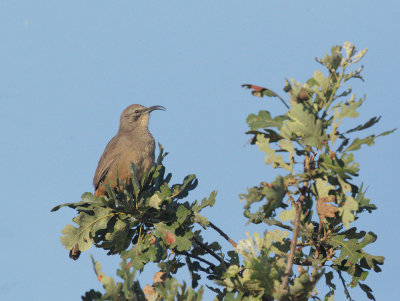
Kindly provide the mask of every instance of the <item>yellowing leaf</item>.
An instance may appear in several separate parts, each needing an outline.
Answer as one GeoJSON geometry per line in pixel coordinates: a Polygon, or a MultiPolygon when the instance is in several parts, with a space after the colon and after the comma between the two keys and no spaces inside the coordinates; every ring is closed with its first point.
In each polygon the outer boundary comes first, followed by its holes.
{"type": "Polygon", "coordinates": [[[313,77],[319,85],[323,91],[325,91],[329,83],[329,81],[320,70],[316,70],[318,71],[315,71],[313,77]]]}
{"type": "Polygon", "coordinates": [[[285,221],[294,220],[295,216],[295,209],[293,206],[291,209],[283,211],[279,216],[279,218],[281,221],[285,221]]]}
{"type": "Polygon", "coordinates": [[[351,98],[345,103],[340,106],[340,112],[339,116],[338,116],[340,120],[344,118],[344,117],[355,118],[359,116],[359,113],[355,110],[359,107],[360,107],[363,102],[363,99],[361,98],[357,101],[355,101],[355,96],[356,95],[352,94],[351,98]]]}
{"type": "Polygon", "coordinates": [[[154,194],[148,199],[148,203],[147,205],[156,209],[159,209],[160,207],[160,203],[161,205],[162,200],[159,196],[158,194],[154,194]]]}
{"type": "Polygon", "coordinates": [[[318,195],[320,198],[323,197],[328,197],[329,195],[329,191],[334,189],[334,187],[333,186],[328,184],[328,181],[321,178],[317,178],[319,179],[316,179],[316,186],[318,195]]]}

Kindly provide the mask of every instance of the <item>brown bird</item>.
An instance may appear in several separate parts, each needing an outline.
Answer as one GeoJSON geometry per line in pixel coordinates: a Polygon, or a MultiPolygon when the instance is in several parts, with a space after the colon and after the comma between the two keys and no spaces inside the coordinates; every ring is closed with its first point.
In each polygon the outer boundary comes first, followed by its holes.
{"type": "MultiPolygon", "coordinates": [[[[105,194],[104,184],[112,187],[116,186],[117,175],[120,180],[127,181],[132,175],[130,169],[131,161],[135,164],[136,176],[139,182],[147,170],[153,166],[154,162],[155,144],[154,139],[148,129],[149,116],[152,111],[157,110],[165,110],[164,106],[152,106],[148,108],[138,104],[134,104],[127,107],[121,115],[118,133],[113,137],[107,145],[100,159],[94,176],[93,183],[95,190],[95,196],[100,196],[105,194]]],[[[77,244],[70,252],[70,258],[75,260],[79,258],[80,252],[77,244]]]]}
{"type": "Polygon", "coordinates": [[[133,161],[137,173],[136,176],[139,182],[144,174],[154,163],[154,158],[155,144],[154,139],[148,129],[149,113],[155,110],[166,110],[161,106],[152,106],[148,108],[138,104],[134,104],[127,107],[120,116],[120,124],[118,132],[107,145],[100,159],[94,176],[93,183],[95,190],[95,196],[105,195],[104,184],[115,187],[117,175],[119,179],[126,181],[132,176],[130,169],[131,161],[133,161]]]}

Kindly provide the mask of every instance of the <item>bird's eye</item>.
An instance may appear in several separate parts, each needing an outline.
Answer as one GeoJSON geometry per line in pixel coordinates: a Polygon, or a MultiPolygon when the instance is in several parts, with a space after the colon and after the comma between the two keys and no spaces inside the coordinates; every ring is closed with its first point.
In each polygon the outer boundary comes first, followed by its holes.
{"type": "Polygon", "coordinates": [[[134,113],[139,113],[139,110],[135,110],[134,113]]]}

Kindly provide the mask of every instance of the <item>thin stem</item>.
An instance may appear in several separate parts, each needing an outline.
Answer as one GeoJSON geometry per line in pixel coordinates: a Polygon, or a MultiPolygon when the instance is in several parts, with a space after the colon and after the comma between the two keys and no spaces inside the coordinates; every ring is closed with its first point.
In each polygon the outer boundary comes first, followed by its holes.
{"type": "Polygon", "coordinates": [[[268,91],[273,93],[273,96],[277,97],[285,106],[287,109],[291,109],[290,108],[284,99],[275,92],[269,89],[265,89],[268,91]]]}
{"type": "MultiPolygon", "coordinates": [[[[296,212],[294,222],[293,236],[292,240],[288,259],[283,278],[282,279],[281,289],[284,295],[288,293],[288,285],[290,273],[292,269],[295,252],[297,244],[297,241],[299,230],[300,221],[302,208],[302,204],[306,198],[307,188],[309,184],[308,181],[303,183],[303,187],[299,189],[301,194],[295,205],[294,203],[296,212]]],[[[306,153],[304,161],[304,171],[309,172],[311,167],[310,164],[310,158],[309,153],[306,153]]]]}
{"type": "Polygon", "coordinates": [[[166,199],[172,199],[179,195],[183,190],[178,191],[180,190],[177,191],[175,192],[166,199]]]}
{"type": "Polygon", "coordinates": [[[237,247],[237,243],[235,242],[226,234],[220,229],[211,222],[209,224],[211,228],[212,228],[216,231],[224,238],[235,248],[237,247]]]}
{"type": "Polygon", "coordinates": [[[352,299],[350,294],[348,290],[344,279],[342,275],[340,270],[337,270],[337,272],[339,276],[340,280],[341,279],[346,295],[346,297],[351,301],[353,301],[353,299],[352,299]]]}
{"type": "Polygon", "coordinates": [[[291,109],[290,108],[283,98],[282,98],[278,95],[276,93],[277,96],[285,106],[287,109],[291,109]]]}
{"type": "Polygon", "coordinates": [[[206,251],[212,256],[218,260],[219,262],[224,263],[224,262],[221,257],[217,255],[214,251],[209,248],[204,244],[194,237],[193,236],[193,240],[202,248],[206,251]]]}
{"type": "MultiPolygon", "coordinates": [[[[345,72],[345,66],[342,66],[342,69],[340,73],[339,78],[337,78],[337,80],[330,96],[326,105],[326,107],[324,111],[323,116],[324,118],[327,114],[328,110],[330,106],[334,100],[334,97],[338,89],[340,88],[341,82],[344,76],[345,72]]],[[[325,92],[324,95],[326,92],[325,90],[325,92]]]]}
{"type": "Polygon", "coordinates": [[[139,233],[138,244],[140,243],[142,239],[142,234],[141,236],[142,232],[143,225],[141,224],[139,229],[139,233]]]}
{"type": "Polygon", "coordinates": [[[301,212],[301,204],[300,200],[296,202],[296,213],[294,222],[294,226],[292,242],[291,243],[289,256],[284,275],[284,277],[282,281],[281,287],[283,292],[288,292],[288,285],[290,273],[292,269],[294,256],[296,247],[297,245],[297,240],[299,229],[300,220],[301,212]]]}
{"type": "Polygon", "coordinates": [[[128,213],[120,212],[116,212],[114,213],[108,214],[101,217],[95,220],[81,230],[78,235],[80,235],[90,227],[96,223],[100,220],[106,218],[110,216],[114,216],[120,214],[126,214],[128,213]]]}
{"type": "Polygon", "coordinates": [[[193,258],[202,262],[209,265],[212,269],[215,269],[216,266],[212,263],[196,255],[191,254],[186,251],[179,251],[175,250],[173,251],[177,254],[180,254],[185,256],[193,258]]]}

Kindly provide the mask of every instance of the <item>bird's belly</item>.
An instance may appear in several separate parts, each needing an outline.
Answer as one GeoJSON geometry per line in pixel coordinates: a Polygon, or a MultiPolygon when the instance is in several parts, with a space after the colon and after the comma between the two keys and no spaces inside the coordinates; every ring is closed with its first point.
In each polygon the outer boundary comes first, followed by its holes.
{"type": "Polygon", "coordinates": [[[128,179],[132,176],[131,167],[133,161],[133,165],[134,164],[138,181],[141,181],[141,179],[145,173],[154,163],[154,151],[144,149],[139,152],[128,152],[121,154],[116,163],[113,169],[112,173],[114,173],[113,178],[114,179],[118,178],[124,180],[128,179]]]}

